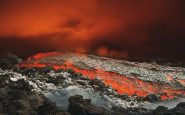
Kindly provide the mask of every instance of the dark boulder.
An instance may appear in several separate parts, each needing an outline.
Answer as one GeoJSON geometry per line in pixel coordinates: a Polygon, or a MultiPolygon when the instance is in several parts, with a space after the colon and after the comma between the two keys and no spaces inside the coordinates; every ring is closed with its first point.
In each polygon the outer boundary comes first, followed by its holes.
{"type": "Polygon", "coordinates": [[[175,108],[167,110],[169,109],[165,107],[164,106],[160,106],[155,109],[151,114],[152,115],[185,115],[185,102],[182,102],[178,104],[175,108]]]}
{"type": "Polygon", "coordinates": [[[185,115],[185,102],[180,102],[176,107],[167,111],[165,115],[185,115]]]}
{"type": "Polygon", "coordinates": [[[0,88],[7,86],[9,83],[9,79],[8,75],[0,75],[0,88]]]}
{"type": "Polygon", "coordinates": [[[101,79],[94,79],[90,81],[90,85],[95,89],[99,91],[105,91],[106,87],[104,83],[101,79]]]}
{"type": "Polygon", "coordinates": [[[153,115],[164,115],[168,110],[168,108],[163,106],[158,106],[152,114],[153,115]]]}
{"type": "Polygon", "coordinates": [[[50,101],[49,99],[45,98],[45,99],[41,105],[39,106],[37,111],[39,115],[45,115],[51,113],[49,114],[53,114],[56,113],[57,107],[56,109],[56,104],[55,103],[50,101]]]}
{"type": "Polygon", "coordinates": [[[10,53],[3,53],[5,54],[1,54],[0,57],[0,68],[5,69],[10,69],[16,65],[17,64],[22,62],[22,60],[16,56],[10,53]]]}
{"type": "Polygon", "coordinates": [[[71,96],[69,99],[69,103],[70,103],[68,108],[68,112],[72,114],[70,115],[108,115],[108,112],[102,108],[100,107],[96,107],[92,105],[91,104],[91,100],[89,99],[83,99],[83,96],[79,95],[74,95],[76,96],[71,96]]]}
{"type": "Polygon", "coordinates": [[[160,101],[160,99],[157,95],[153,94],[149,94],[142,100],[151,102],[153,103],[154,102],[160,101]]]}

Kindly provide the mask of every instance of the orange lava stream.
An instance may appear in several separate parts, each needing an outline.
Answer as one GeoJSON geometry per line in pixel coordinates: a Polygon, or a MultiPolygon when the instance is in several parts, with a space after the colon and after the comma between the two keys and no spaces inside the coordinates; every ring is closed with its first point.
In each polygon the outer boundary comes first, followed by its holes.
{"type": "Polygon", "coordinates": [[[64,63],[66,64],[60,65],[54,65],[39,63],[38,61],[44,57],[55,55],[57,55],[60,53],[51,53],[49,54],[44,54],[46,55],[38,54],[34,57],[33,57],[36,61],[32,63],[24,63],[20,64],[20,67],[36,67],[40,68],[48,66],[53,66],[56,70],[61,68],[62,69],[68,69],[70,68],[74,70],[75,72],[80,73],[82,73],[84,77],[85,76],[90,77],[88,78],[93,79],[96,77],[101,78],[104,82],[106,85],[110,85],[114,89],[120,94],[135,95],[142,97],[144,97],[148,95],[149,94],[155,94],[160,95],[162,101],[163,100],[172,99],[180,95],[185,95],[185,90],[180,89],[176,89],[171,86],[167,84],[160,84],[155,82],[144,81],[139,79],[133,78],[129,78],[125,76],[119,74],[98,69],[94,70],[89,70],[81,69],[75,66],[69,62],[64,63]]]}
{"type": "Polygon", "coordinates": [[[36,64],[36,62],[45,57],[51,56],[55,56],[63,54],[60,52],[49,52],[47,53],[39,53],[30,57],[26,60],[28,62],[34,59],[34,62],[32,63],[36,64]]]}

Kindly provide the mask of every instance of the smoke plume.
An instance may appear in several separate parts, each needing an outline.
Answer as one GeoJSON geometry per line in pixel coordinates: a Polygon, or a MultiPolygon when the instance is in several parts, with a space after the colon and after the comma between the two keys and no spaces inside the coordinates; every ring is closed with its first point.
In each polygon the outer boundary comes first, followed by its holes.
{"type": "Polygon", "coordinates": [[[132,0],[61,0],[18,0],[0,0],[0,52],[6,51],[8,50],[21,56],[27,56],[39,52],[57,50],[69,50],[84,53],[96,53],[103,56],[124,57],[132,56],[151,57],[161,57],[184,58],[185,42],[185,4],[184,0],[140,0],[138,1],[132,0]]]}

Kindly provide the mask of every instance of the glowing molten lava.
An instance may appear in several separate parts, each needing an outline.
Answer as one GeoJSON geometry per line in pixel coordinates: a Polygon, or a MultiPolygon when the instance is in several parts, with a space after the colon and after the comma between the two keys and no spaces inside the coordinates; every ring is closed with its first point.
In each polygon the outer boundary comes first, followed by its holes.
{"type": "MultiPolygon", "coordinates": [[[[155,94],[160,95],[161,99],[161,100],[172,99],[180,95],[185,95],[185,90],[181,89],[177,89],[168,84],[158,84],[160,83],[146,81],[135,78],[131,78],[121,75],[117,73],[105,71],[106,70],[97,69],[93,70],[81,69],[75,66],[75,65],[68,61],[65,62],[61,65],[54,64],[44,63],[38,61],[44,58],[49,58],[49,56],[53,56],[62,55],[64,54],[57,52],[52,52],[50,53],[42,53],[35,55],[31,57],[20,65],[20,67],[36,67],[40,68],[48,66],[53,66],[55,70],[56,69],[61,69],[59,68],[65,69],[70,68],[74,70],[75,72],[80,73],[82,73],[84,77],[85,76],[89,77],[91,79],[95,79],[93,78],[98,77],[102,79],[106,85],[111,85],[113,89],[118,90],[116,91],[120,94],[135,95],[142,97],[144,97],[148,95],[149,94],[155,94]]],[[[171,81],[173,80],[171,76],[167,76],[168,80],[171,81]]],[[[180,82],[183,84],[185,83],[184,81],[183,81],[180,82]]]]}

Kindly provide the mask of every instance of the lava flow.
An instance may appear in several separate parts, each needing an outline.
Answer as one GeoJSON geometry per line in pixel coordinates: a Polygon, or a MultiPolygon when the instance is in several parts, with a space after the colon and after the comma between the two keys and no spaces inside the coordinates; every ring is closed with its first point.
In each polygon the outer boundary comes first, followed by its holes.
{"type": "MultiPolygon", "coordinates": [[[[74,70],[75,72],[80,73],[82,73],[84,77],[85,76],[90,77],[88,78],[93,79],[96,77],[101,78],[107,86],[109,85],[119,93],[119,94],[136,95],[140,97],[144,97],[148,95],[149,94],[155,94],[160,96],[161,100],[172,99],[176,97],[177,96],[184,95],[185,97],[185,90],[178,88],[180,89],[175,88],[169,84],[165,83],[163,84],[155,82],[146,81],[136,78],[132,78],[118,74],[118,73],[106,71],[105,70],[96,68],[91,70],[87,69],[83,69],[78,67],[73,63],[69,61],[66,61],[62,64],[53,64],[46,61],[47,62],[41,62],[39,61],[44,59],[47,60],[47,58],[54,56],[60,56],[65,55],[65,54],[57,52],[52,52],[50,53],[43,53],[37,54],[29,58],[21,64],[20,63],[20,67],[36,67],[41,68],[49,66],[53,66],[55,70],[56,69],[68,69],[70,68],[74,70]]],[[[170,75],[170,78],[169,76],[170,81],[173,80],[170,75]]]]}

